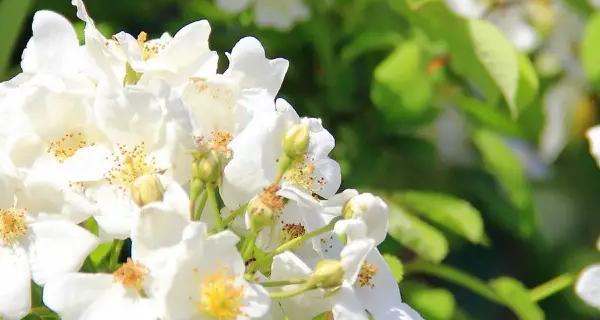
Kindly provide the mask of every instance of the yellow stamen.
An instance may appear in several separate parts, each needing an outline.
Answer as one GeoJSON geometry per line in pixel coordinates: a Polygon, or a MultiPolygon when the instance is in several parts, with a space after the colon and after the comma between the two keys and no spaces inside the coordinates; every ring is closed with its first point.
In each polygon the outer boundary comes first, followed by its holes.
{"type": "Polygon", "coordinates": [[[368,287],[373,288],[374,286],[375,285],[371,282],[378,271],[378,267],[365,261],[361,267],[358,277],[358,283],[360,287],[368,287]]]}
{"type": "Polygon", "coordinates": [[[235,284],[235,277],[226,271],[220,271],[209,276],[201,283],[201,289],[200,300],[197,305],[198,310],[207,314],[218,320],[233,320],[243,313],[241,310],[244,294],[243,286],[235,284]]]}
{"type": "Polygon", "coordinates": [[[8,245],[12,244],[16,241],[26,233],[28,228],[25,219],[25,211],[18,209],[13,208],[9,209],[0,209],[0,238],[3,244],[8,245]]]}
{"type": "Polygon", "coordinates": [[[305,228],[302,224],[298,223],[299,224],[290,223],[292,224],[284,224],[282,228],[282,238],[283,242],[289,241],[293,239],[297,238],[305,234],[306,232],[305,228]]]}
{"type": "Polygon", "coordinates": [[[143,143],[136,146],[131,149],[127,149],[124,145],[118,145],[118,154],[114,155],[114,167],[107,173],[106,177],[109,183],[118,185],[125,189],[129,190],[136,179],[145,175],[152,175],[158,173],[153,160],[148,161],[145,145],[143,143]]]}
{"type": "Polygon", "coordinates": [[[120,267],[113,273],[113,277],[115,282],[120,282],[124,287],[138,291],[143,290],[143,286],[145,277],[149,271],[143,264],[134,262],[131,258],[128,258],[127,262],[120,267]]]}
{"type": "Polygon", "coordinates": [[[60,162],[62,162],[74,155],[78,150],[87,146],[93,145],[94,144],[89,142],[85,134],[80,131],[74,130],[66,133],[60,138],[50,142],[50,143],[46,151],[51,154],[60,162]]]}

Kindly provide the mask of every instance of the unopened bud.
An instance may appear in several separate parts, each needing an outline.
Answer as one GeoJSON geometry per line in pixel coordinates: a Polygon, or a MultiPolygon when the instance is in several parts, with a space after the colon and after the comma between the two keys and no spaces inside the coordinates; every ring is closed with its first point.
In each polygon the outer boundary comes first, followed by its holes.
{"type": "Polygon", "coordinates": [[[143,206],[153,202],[160,201],[162,200],[164,191],[163,187],[161,183],[156,175],[144,175],[137,178],[133,183],[131,188],[131,192],[132,198],[137,205],[143,206]]]}
{"type": "Polygon", "coordinates": [[[215,152],[212,151],[207,153],[201,158],[193,162],[192,167],[192,171],[194,178],[197,178],[206,183],[216,182],[219,178],[221,174],[221,168],[219,155],[215,152]]]}
{"type": "Polygon", "coordinates": [[[310,284],[321,288],[328,289],[339,287],[342,285],[344,278],[345,272],[342,265],[340,261],[334,260],[320,260],[317,264],[313,273],[310,277],[308,281],[310,284]]]}
{"type": "Polygon", "coordinates": [[[262,193],[257,196],[250,201],[247,208],[249,222],[251,227],[258,230],[264,227],[272,225],[279,216],[285,205],[285,199],[276,194],[279,189],[278,185],[271,185],[265,189],[262,193]]]}
{"type": "Polygon", "coordinates": [[[309,128],[307,124],[300,123],[293,126],[287,130],[283,139],[283,147],[285,154],[289,157],[293,159],[302,156],[307,152],[309,144],[309,128]]]}

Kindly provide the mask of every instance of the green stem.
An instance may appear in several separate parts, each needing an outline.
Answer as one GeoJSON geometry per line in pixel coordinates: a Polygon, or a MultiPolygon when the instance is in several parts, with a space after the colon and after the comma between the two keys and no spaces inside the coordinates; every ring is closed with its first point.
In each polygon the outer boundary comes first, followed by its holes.
{"type": "Polygon", "coordinates": [[[273,292],[269,293],[270,298],[275,299],[281,299],[290,298],[298,295],[310,290],[314,289],[315,287],[314,285],[310,285],[308,286],[304,286],[297,289],[296,290],[279,292],[273,292]]]}
{"type": "Polygon", "coordinates": [[[302,284],[306,283],[307,279],[288,279],[290,280],[272,281],[263,282],[259,283],[259,284],[264,287],[276,287],[289,285],[302,284]]]}
{"type": "Polygon", "coordinates": [[[198,221],[200,220],[206,204],[207,200],[207,193],[206,191],[202,191],[202,192],[197,198],[197,205],[195,205],[195,209],[192,218],[193,221],[198,221]]]}
{"type": "Polygon", "coordinates": [[[248,204],[244,204],[239,208],[234,211],[227,217],[223,220],[223,225],[226,226],[227,226],[232,222],[238,217],[244,213],[245,213],[246,209],[248,204]]]}
{"type": "Polygon", "coordinates": [[[574,282],[576,278],[575,274],[569,273],[565,273],[531,289],[529,293],[532,300],[536,302],[543,300],[548,297],[566,288],[571,286],[574,282]]]}
{"type": "Polygon", "coordinates": [[[250,231],[247,237],[245,238],[243,243],[241,252],[243,260],[246,261],[251,258],[254,252],[254,248],[256,239],[258,235],[257,231],[255,230],[250,230],[250,231]]]}
{"type": "Polygon", "coordinates": [[[122,248],[124,244],[124,240],[114,240],[113,243],[111,250],[109,262],[109,270],[115,270],[117,266],[119,263],[119,258],[122,248]]]}
{"type": "Polygon", "coordinates": [[[215,222],[217,231],[221,231],[224,230],[224,226],[222,218],[220,211],[220,207],[218,202],[214,184],[207,184],[206,189],[208,196],[208,200],[210,203],[213,212],[215,217],[215,222]]]}
{"type": "Polygon", "coordinates": [[[285,154],[284,154],[278,159],[278,163],[277,174],[274,183],[274,184],[278,184],[281,180],[291,165],[293,161],[292,159],[285,154]]]}
{"type": "Polygon", "coordinates": [[[406,274],[413,274],[417,273],[426,274],[437,277],[461,286],[491,301],[501,305],[505,305],[505,303],[484,281],[449,266],[433,264],[425,261],[417,260],[406,265],[405,270],[406,274]]]}

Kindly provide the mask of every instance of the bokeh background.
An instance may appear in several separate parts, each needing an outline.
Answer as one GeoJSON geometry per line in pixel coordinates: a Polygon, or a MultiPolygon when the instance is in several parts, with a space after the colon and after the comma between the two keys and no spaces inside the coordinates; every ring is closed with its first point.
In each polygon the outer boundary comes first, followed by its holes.
{"type": "MultiPolygon", "coordinates": [[[[225,12],[212,0],[86,0],[88,10],[106,37],[122,30],[135,35],[143,31],[156,38],[166,29],[172,34],[191,21],[208,18],[212,26],[211,47],[221,53],[221,71],[228,65],[225,55],[242,36],[255,36],[261,40],[269,57],[285,57],[291,64],[280,95],[292,103],[301,115],[319,117],[336,138],[334,158],[342,164],[344,185],[385,195],[391,203],[392,230],[381,250],[399,258],[393,262],[400,281],[403,297],[429,319],[539,319],[543,311],[546,319],[600,319],[600,312],[584,305],[574,294],[572,285],[549,298],[539,299],[531,289],[564,273],[567,281],[589,263],[600,261],[595,245],[600,229],[600,172],[584,135],[587,129],[598,122],[598,79],[600,60],[600,28],[593,4],[585,0],[559,1],[546,0],[482,1],[484,9],[477,13],[461,12],[460,6],[474,2],[423,0],[305,0],[311,15],[285,31],[257,25],[252,7],[237,13],[225,12]],[[518,62],[518,98],[515,102],[503,96],[503,74],[490,71],[490,64],[503,71],[509,55],[518,62]],[[516,38],[523,24],[535,33],[535,44],[516,38]],[[473,27],[478,31],[459,30],[476,18],[491,22],[473,27]],[[481,65],[489,74],[481,76],[481,65]]],[[[0,0],[0,79],[5,80],[19,72],[20,54],[31,34],[29,27],[35,10],[54,10],[69,18],[82,35],[83,27],[68,0],[0,0]]]]}

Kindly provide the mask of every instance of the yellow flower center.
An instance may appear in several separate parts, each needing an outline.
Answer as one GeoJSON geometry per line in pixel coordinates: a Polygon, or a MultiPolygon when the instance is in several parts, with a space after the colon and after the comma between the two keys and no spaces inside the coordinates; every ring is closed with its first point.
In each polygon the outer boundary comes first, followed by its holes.
{"type": "Polygon", "coordinates": [[[378,271],[378,267],[365,261],[361,267],[358,277],[358,283],[360,287],[369,287],[373,288],[375,286],[372,282],[373,278],[376,274],[378,271]]]}
{"type": "Polygon", "coordinates": [[[121,283],[124,287],[138,291],[143,290],[143,286],[145,277],[148,273],[148,270],[143,264],[134,262],[131,258],[128,258],[127,262],[117,269],[113,274],[114,281],[121,283]]]}
{"type": "Polygon", "coordinates": [[[305,228],[302,224],[298,223],[297,224],[293,223],[289,224],[284,224],[282,228],[282,237],[283,242],[289,241],[293,239],[297,238],[305,234],[306,232],[305,228]]]}
{"type": "Polygon", "coordinates": [[[130,149],[129,149],[122,145],[118,145],[118,153],[114,155],[114,167],[105,175],[110,184],[116,184],[127,190],[129,190],[136,179],[145,175],[150,175],[158,173],[158,171],[153,160],[148,158],[145,146],[143,143],[130,149]]]}
{"type": "Polygon", "coordinates": [[[315,180],[320,187],[325,183],[323,178],[316,179],[315,174],[315,166],[313,162],[309,159],[305,159],[304,161],[296,163],[287,171],[284,177],[287,181],[297,185],[303,188],[312,192],[316,191],[314,186],[315,180]]]}
{"type": "Polygon", "coordinates": [[[3,244],[8,245],[12,244],[16,241],[26,233],[28,228],[25,219],[25,211],[18,209],[13,208],[9,209],[0,209],[0,238],[3,244]]]}
{"type": "Polygon", "coordinates": [[[230,132],[223,130],[213,130],[208,137],[202,136],[196,138],[196,145],[202,148],[202,147],[217,151],[221,153],[227,157],[230,155],[230,151],[228,147],[229,143],[233,140],[233,136],[230,132]]]}
{"type": "Polygon", "coordinates": [[[200,290],[201,290],[200,300],[197,306],[199,311],[207,314],[218,320],[233,320],[243,313],[241,310],[244,294],[244,288],[240,285],[236,286],[234,276],[226,272],[221,271],[213,274],[208,277],[202,282],[200,290]]]}
{"type": "Polygon", "coordinates": [[[147,33],[142,31],[138,36],[137,39],[138,44],[142,51],[142,59],[144,60],[148,60],[154,57],[158,54],[160,50],[164,48],[164,47],[165,46],[154,43],[147,43],[147,33]]]}
{"type": "Polygon", "coordinates": [[[89,142],[86,136],[83,132],[77,130],[73,130],[66,133],[60,138],[50,142],[48,147],[47,152],[51,154],[60,162],[62,162],[74,155],[79,149],[89,146],[94,144],[89,142]]]}

